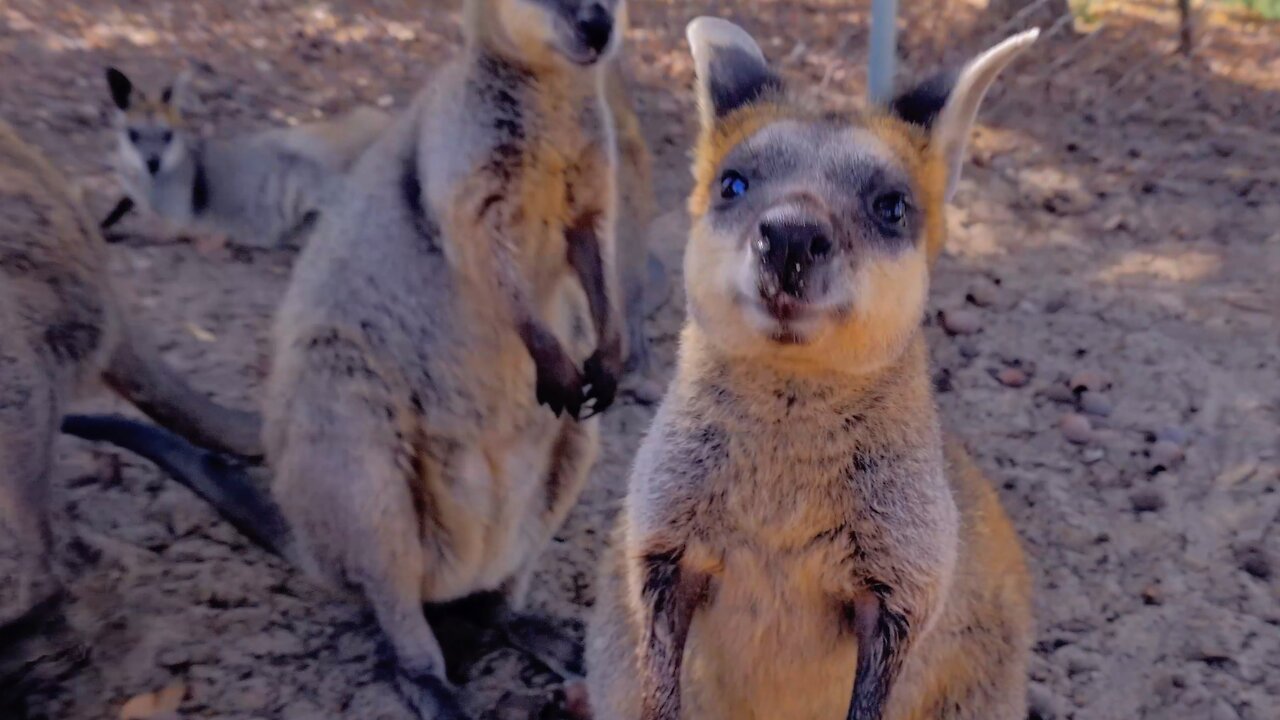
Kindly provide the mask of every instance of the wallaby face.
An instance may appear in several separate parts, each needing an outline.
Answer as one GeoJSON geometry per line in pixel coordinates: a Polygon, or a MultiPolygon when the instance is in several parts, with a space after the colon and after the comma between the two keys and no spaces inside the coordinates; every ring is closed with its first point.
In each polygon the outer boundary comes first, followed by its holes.
{"type": "MultiPolygon", "coordinates": [[[[944,239],[944,206],[973,116],[942,105],[956,94],[931,82],[901,98],[891,111],[876,108],[850,118],[811,111],[792,102],[749,35],[717,24],[694,25],[689,31],[698,70],[702,125],[690,209],[693,225],[686,256],[691,316],[712,342],[733,354],[768,357],[785,363],[814,364],[850,371],[872,371],[899,355],[918,327],[928,289],[929,263],[944,239]]],[[[993,78],[991,62],[1001,67],[1030,40],[1020,35],[974,62],[979,77],[969,74],[961,104],[968,108],[970,94],[984,92],[993,78]]]]}
{"type": "Polygon", "coordinates": [[[171,171],[180,166],[187,156],[190,146],[183,118],[177,103],[181,78],[165,88],[154,98],[135,87],[131,80],[116,68],[107,68],[106,76],[112,100],[116,108],[115,123],[118,134],[118,155],[122,163],[121,169],[130,175],[128,180],[146,188],[154,176],[171,171]]]}
{"type": "Polygon", "coordinates": [[[481,0],[473,3],[472,12],[486,13],[497,22],[491,23],[492,29],[515,55],[531,60],[559,57],[575,65],[589,66],[611,57],[618,44],[625,21],[623,0],[481,0]]]}

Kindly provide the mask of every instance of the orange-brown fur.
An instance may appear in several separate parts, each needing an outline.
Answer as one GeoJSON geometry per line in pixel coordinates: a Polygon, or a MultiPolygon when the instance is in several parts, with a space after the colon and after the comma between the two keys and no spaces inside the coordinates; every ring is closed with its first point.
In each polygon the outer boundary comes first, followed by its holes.
{"type": "Polygon", "coordinates": [[[994,491],[956,440],[940,432],[920,324],[931,264],[945,241],[945,205],[974,109],[996,72],[1027,43],[1026,35],[985,56],[963,74],[934,126],[877,110],[842,119],[789,105],[779,81],[771,79],[757,45],[738,28],[718,20],[697,20],[690,29],[699,78],[704,130],[694,160],[695,188],[688,204],[694,225],[685,259],[690,318],[683,333],[677,375],[634,464],[625,506],[603,569],[588,641],[592,704],[599,720],[787,718],[796,720],[1022,720],[1030,639],[1030,583],[1015,533],[994,491]],[[768,274],[781,272],[766,256],[784,237],[766,232],[774,218],[802,218],[791,230],[816,228],[833,239],[821,255],[788,255],[797,272],[814,267],[810,290],[793,285],[793,300],[825,313],[822,325],[806,325],[804,335],[770,336],[768,326],[740,321],[755,303],[769,300],[768,274]],[[918,209],[909,245],[871,218],[872,203],[851,202],[861,191],[903,197],[897,189],[908,183],[911,207],[918,209]],[[841,304],[846,282],[856,290],[847,309],[841,304]],[[755,178],[737,189],[720,178],[755,178]],[[744,206],[737,199],[748,192],[762,192],[744,206]]]}

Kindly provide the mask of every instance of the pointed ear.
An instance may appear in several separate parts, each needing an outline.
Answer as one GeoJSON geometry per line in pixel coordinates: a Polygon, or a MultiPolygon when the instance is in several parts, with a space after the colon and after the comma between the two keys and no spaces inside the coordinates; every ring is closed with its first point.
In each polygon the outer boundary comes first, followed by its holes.
{"type": "Polygon", "coordinates": [[[186,102],[190,79],[190,72],[187,70],[183,70],[176,77],[174,81],[163,89],[161,93],[161,100],[164,104],[174,108],[181,109],[186,102]]]}
{"type": "Polygon", "coordinates": [[[759,46],[749,34],[737,25],[719,18],[699,17],[687,25],[686,36],[691,47],[695,66],[697,93],[702,123],[706,127],[737,109],[749,104],[772,92],[781,92],[785,89],[782,81],[769,67],[759,46]]]}
{"type": "Polygon", "coordinates": [[[945,199],[950,201],[957,187],[968,141],[980,105],[987,91],[1001,72],[1019,55],[1036,40],[1040,30],[1032,29],[1011,37],[986,51],[971,61],[957,74],[947,74],[935,76],[899,96],[892,103],[891,112],[906,121],[930,130],[930,145],[944,161],[947,169],[945,199]]]}
{"type": "Polygon", "coordinates": [[[113,67],[107,67],[106,76],[112,99],[118,109],[126,111],[129,107],[133,88],[133,84],[124,73],[113,67]]]}

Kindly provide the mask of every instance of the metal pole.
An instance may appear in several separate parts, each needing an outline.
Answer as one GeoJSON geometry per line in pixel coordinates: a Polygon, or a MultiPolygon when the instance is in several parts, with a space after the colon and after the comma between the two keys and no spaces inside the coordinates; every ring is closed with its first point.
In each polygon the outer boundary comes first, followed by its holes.
{"type": "Polygon", "coordinates": [[[885,104],[891,101],[893,95],[896,58],[896,26],[897,0],[872,0],[869,65],[869,98],[872,103],[885,104]]]}

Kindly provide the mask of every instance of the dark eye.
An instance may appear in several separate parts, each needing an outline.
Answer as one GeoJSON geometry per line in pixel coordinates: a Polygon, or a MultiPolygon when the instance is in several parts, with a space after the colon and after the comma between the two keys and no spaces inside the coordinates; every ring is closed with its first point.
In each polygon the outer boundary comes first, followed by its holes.
{"type": "Polygon", "coordinates": [[[888,192],[877,197],[873,203],[873,210],[878,221],[887,226],[896,228],[904,222],[907,208],[906,199],[902,192],[888,192]]]}
{"type": "Polygon", "coordinates": [[[745,177],[733,170],[729,170],[723,174],[720,181],[721,193],[722,198],[728,200],[736,198],[746,193],[749,185],[745,177]]]}
{"type": "Polygon", "coordinates": [[[134,129],[128,129],[128,137],[131,143],[136,143],[140,140],[140,135],[138,131],[134,129]]]}
{"type": "Polygon", "coordinates": [[[171,130],[165,130],[162,135],[162,143],[167,144],[172,140],[173,134],[171,130]]]}

